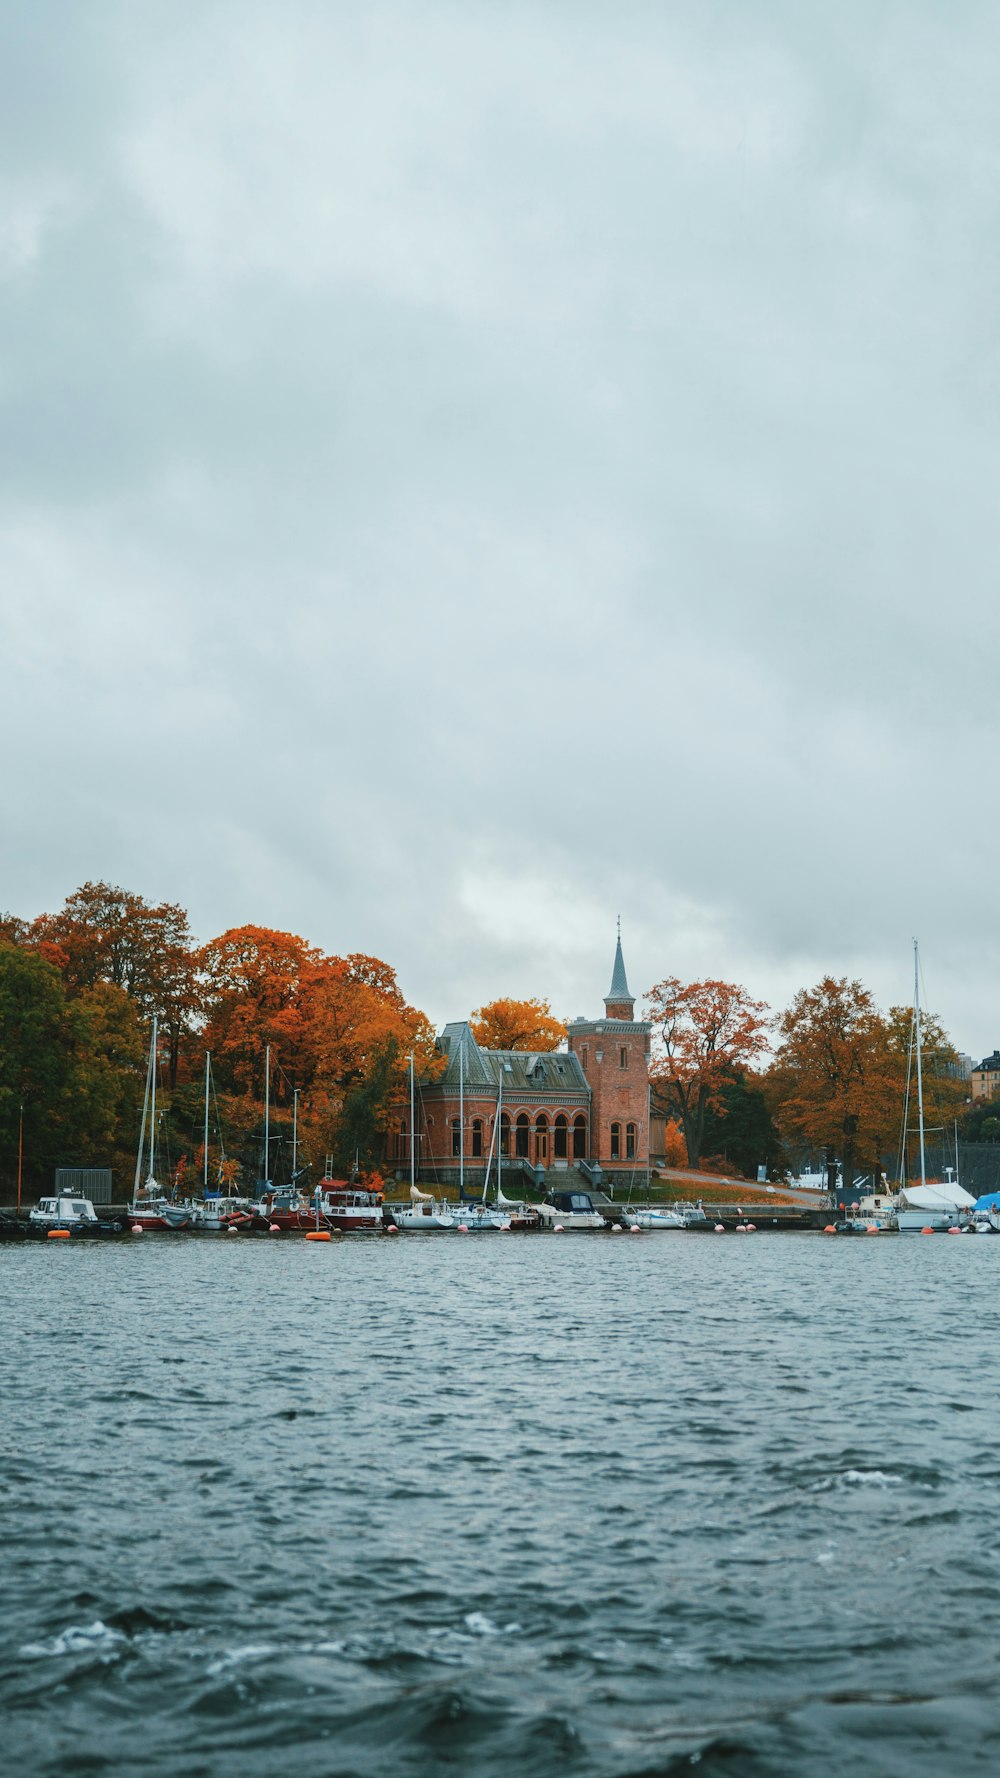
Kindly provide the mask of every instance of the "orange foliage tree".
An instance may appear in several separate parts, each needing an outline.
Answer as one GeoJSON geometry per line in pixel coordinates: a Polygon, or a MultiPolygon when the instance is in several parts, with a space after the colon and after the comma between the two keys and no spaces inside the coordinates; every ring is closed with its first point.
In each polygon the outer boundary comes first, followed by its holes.
{"type": "Polygon", "coordinates": [[[517,1000],[509,998],[501,998],[488,1003],[471,1014],[470,1027],[477,1043],[489,1050],[545,1052],[555,1050],[566,1036],[566,1025],[553,1016],[548,1001],[536,999],[517,1000]]]}
{"type": "Polygon", "coordinates": [[[168,1044],[170,1085],[175,1085],[182,1037],[198,1007],[196,964],[187,915],[178,904],[148,902],[141,896],[103,882],[87,882],[69,896],[59,913],[41,915],[29,925],[24,940],[59,967],[66,991],[71,997],[106,981],[123,990],[145,1020],[157,1013],[168,1044]]]}
{"type": "Polygon", "coordinates": [[[294,1088],[300,1089],[300,1137],[314,1156],[339,1149],[338,1133],[347,1099],[353,1094],[350,1123],[354,1148],[370,1161],[389,1097],[402,1080],[406,1056],[412,1050],[421,1067],[432,1067],[435,1034],[424,1015],[406,1003],[390,965],[358,952],[342,958],[326,956],[297,935],[246,925],[227,932],[204,947],[200,955],[206,1006],[205,1045],[212,1053],[221,1087],[230,1094],[229,1113],[246,1133],[259,1119],[263,1088],[265,1047],[272,1046],[272,1095],[276,1114],[288,1106],[294,1088]]]}
{"type": "MultiPolygon", "coordinates": [[[[876,1176],[899,1140],[906,1085],[911,1019],[910,1009],[894,1008],[887,1019],[880,1013],[870,992],[859,981],[825,976],[813,989],[801,990],[778,1024],[781,1042],[766,1082],[767,1096],[783,1136],[812,1150],[823,1148],[831,1161],[835,1154],[842,1160],[845,1188],[852,1187],[856,1158],[861,1157],[876,1176]]],[[[949,1070],[958,1057],[936,1018],[924,1014],[925,1060],[925,1120],[928,1125],[945,1123],[964,1096],[964,1087],[949,1070]]]]}
{"type": "Polygon", "coordinates": [[[690,1167],[698,1168],[709,1107],[722,1111],[722,1089],[735,1070],[750,1067],[768,1049],[766,1005],[751,998],[741,986],[710,979],[683,985],[678,978],[668,977],[653,987],[646,997],[647,1015],[654,1027],[654,1048],[650,1069],[651,1082],[663,1100],[675,1104],[680,1114],[690,1167]]]}

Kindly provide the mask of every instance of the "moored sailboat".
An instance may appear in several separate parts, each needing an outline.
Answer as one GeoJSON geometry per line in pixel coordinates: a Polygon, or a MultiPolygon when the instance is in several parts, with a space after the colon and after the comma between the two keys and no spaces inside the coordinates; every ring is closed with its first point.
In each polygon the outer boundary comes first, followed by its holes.
{"type": "Polygon", "coordinates": [[[132,1199],[127,1212],[131,1225],[146,1231],[165,1232],[179,1230],[189,1226],[191,1219],[190,1207],[176,1203],[167,1197],[155,1176],[156,1095],[157,1043],[158,1021],[155,1013],[153,1019],[139,1145],[136,1162],[132,1199]],[[148,1172],[144,1184],[141,1179],[144,1156],[147,1114],[149,1129],[148,1172]]]}

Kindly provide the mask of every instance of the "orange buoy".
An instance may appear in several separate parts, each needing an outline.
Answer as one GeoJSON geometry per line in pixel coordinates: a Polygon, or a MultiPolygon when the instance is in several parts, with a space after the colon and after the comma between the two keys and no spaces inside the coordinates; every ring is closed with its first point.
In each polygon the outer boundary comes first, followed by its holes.
{"type": "Polygon", "coordinates": [[[925,1235],[931,1235],[936,1231],[929,1225],[922,1228],[920,1232],[925,1235]]]}
{"type": "Polygon", "coordinates": [[[868,1224],[866,1228],[866,1234],[871,1235],[876,1235],[880,1232],[877,1226],[873,1224],[868,1224]]]}
{"type": "Polygon", "coordinates": [[[825,1225],[822,1232],[827,1235],[835,1235],[837,1231],[835,1225],[825,1225]]]}
{"type": "Polygon", "coordinates": [[[72,1231],[62,1228],[49,1230],[47,1237],[49,1239],[69,1239],[72,1231]]]}
{"type": "Polygon", "coordinates": [[[329,1242],[331,1238],[330,1231],[321,1229],[308,1231],[305,1238],[308,1241],[329,1242]]]}

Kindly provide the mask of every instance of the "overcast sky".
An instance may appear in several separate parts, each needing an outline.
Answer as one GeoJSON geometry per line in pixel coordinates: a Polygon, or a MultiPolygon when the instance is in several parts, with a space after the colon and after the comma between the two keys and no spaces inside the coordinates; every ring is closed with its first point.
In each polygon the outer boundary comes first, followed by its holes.
{"type": "Polygon", "coordinates": [[[34,0],[0,9],[0,596],[3,907],[32,916],[93,877],[184,904],[201,939],[246,920],[293,930],[333,952],[370,951],[395,964],[405,993],[440,1023],[502,993],[544,995],[561,1015],[595,1014],[609,986],[617,913],[634,993],[668,974],[733,978],[777,1007],[825,972],[862,976],[883,1004],[910,999],[912,934],[919,935],[929,998],[962,1050],[1000,1045],[996,898],[1000,845],[995,774],[1000,343],[1000,10],[987,4],[545,0],[87,4],[34,0]]]}

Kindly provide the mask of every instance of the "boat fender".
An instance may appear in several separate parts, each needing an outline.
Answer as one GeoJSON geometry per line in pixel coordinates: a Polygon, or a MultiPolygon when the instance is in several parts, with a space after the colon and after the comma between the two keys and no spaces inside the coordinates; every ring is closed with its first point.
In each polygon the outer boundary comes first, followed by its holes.
{"type": "Polygon", "coordinates": [[[142,1235],[144,1231],[142,1225],[136,1223],[130,1226],[132,1235],[142,1235]]]}
{"type": "Polygon", "coordinates": [[[238,1234],[240,1229],[233,1223],[228,1224],[228,1233],[233,1234],[238,1234]]]}
{"type": "Polygon", "coordinates": [[[329,1230],[311,1230],[307,1232],[305,1237],[307,1241],[316,1242],[329,1242],[331,1238],[329,1230]]]}
{"type": "Polygon", "coordinates": [[[611,1232],[619,1234],[623,1232],[622,1226],[619,1224],[613,1224],[611,1232]]]}

